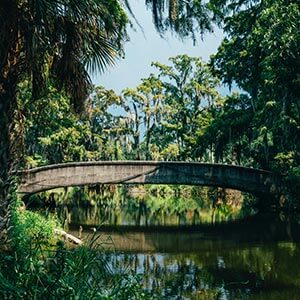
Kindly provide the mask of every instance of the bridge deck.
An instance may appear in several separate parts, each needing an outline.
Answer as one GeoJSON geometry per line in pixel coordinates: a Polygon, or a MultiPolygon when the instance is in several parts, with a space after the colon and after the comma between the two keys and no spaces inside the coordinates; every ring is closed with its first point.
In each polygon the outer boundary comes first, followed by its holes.
{"type": "Polygon", "coordinates": [[[99,184],[173,184],[216,186],[237,189],[245,192],[267,194],[276,192],[278,182],[278,178],[272,173],[267,171],[239,166],[233,165],[215,164],[192,162],[174,162],[142,161],[99,161],[93,162],[74,162],[44,166],[28,170],[21,171],[22,177],[22,181],[18,191],[25,194],[30,194],[60,187],[99,184]]]}

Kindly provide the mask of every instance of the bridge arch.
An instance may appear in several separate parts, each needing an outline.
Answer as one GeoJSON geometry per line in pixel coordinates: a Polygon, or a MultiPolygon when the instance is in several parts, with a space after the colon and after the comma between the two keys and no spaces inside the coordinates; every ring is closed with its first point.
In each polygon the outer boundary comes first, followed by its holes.
{"type": "Polygon", "coordinates": [[[21,171],[22,180],[18,190],[20,194],[32,194],[60,187],[77,186],[97,184],[171,184],[211,186],[235,189],[257,195],[273,195],[278,189],[279,179],[272,172],[256,169],[232,165],[202,163],[190,162],[169,162],[147,161],[95,161],[91,162],[75,162],[50,165],[21,171]]]}

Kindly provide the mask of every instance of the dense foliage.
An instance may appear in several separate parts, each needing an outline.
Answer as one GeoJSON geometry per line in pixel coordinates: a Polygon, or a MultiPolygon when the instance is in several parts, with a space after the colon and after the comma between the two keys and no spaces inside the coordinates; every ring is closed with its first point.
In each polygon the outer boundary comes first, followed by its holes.
{"type": "MultiPolygon", "coordinates": [[[[129,159],[176,160],[238,164],[275,171],[285,176],[288,192],[281,195],[280,202],[294,208],[299,207],[300,173],[300,104],[299,91],[300,17],[299,0],[212,0],[208,1],[190,0],[146,0],[145,4],[151,9],[154,23],[160,34],[172,29],[181,39],[190,37],[195,41],[207,31],[212,31],[214,24],[221,26],[226,36],[208,64],[200,59],[182,55],[171,58],[169,65],[153,62],[154,71],[135,88],[127,88],[119,95],[102,87],[92,87],[89,72],[102,71],[123,53],[123,43],[127,40],[126,26],[129,22],[124,7],[134,16],[129,1],[108,0],[69,1],[59,0],[5,0],[0,3],[0,237],[7,244],[7,231],[10,230],[11,252],[0,252],[0,295],[4,298],[63,298],[142,299],[148,297],[140,287],[139,278],[110,273],[98,249],[79,248],[74,251],[67,251],[62,244],[53,245],[53,228],[57,223],[16,207],[11,174],[17,166],[30,167],[68,161],[129,159]],[[236,85],[241,93],[221,97],[218,92],[220,83],[230,86],[236,85]],[[73,109],[80,113],[86,111],[80,116],[72,114],[73,109]]],[[[169,211],[164,201],[149,202],[154,211],[169,211]]],[[[187,210],[175,201],[170,203],[176,213],[187,210]]]]}
{"type": "Polygon", "coordinates": [[[18,207],[14,210],[12,224],[14,228],[12,237],[13,241],[9,252],[0,251],[0,295],[2,299],[125,299],[150,299],[148,293],[141,287],[141,277],[119,266],[116,259],[107,260],[102,248],[102,244],[92,235],[87,239],[86,244],[75,249],[70,249],[53,233],[57,225],[57,221],[49,217],[45,217],[36,213],[25,211],[18,207]]]}
{"type": "Polygon", "coordinates": [[[89,160],[140,159],[173,160],[207,160],[211,149],[200,151],[196,141],[204,134],[205,128],[212,122],[217,107],[221,105],[221,98],[217,91],[218,80],[212,76],[207,65],[198,58],[193,58],[186,55],[182,55],[170,59],[171,65],[164,65],[158,62],[153,64],[157,71],[157,75],[152,74],[147,78],[143,79],[140,85],[133,89],[126,88],[120,96],[101,87],[95,87],[86,104],[87,114],[80,118],[70,113],[70,99],[52,88],[51,92],[46,98],[42,98],[33,105],[28,100],[28,85],[24,84],[20,88],[21,93],[20,102],[25,112],[30,112],[26,121],[27,166],[31,166],[68,161],[89,160]]]}
{"type": "Polygon", "coordinates": [[[167,30],[173,30],[182,38],[192,37],[195,41],[198,35],[211,30],[213,22],[222,27],[225,34],[225,38],[210,63],[212,69],[197,58],[190,58],[185,55],[173,58],[169,67],[155,62],[156,73],[143,80],[137,88],[124,90],[121,96],[101,88],[95,88],[88,101],[88,114],[82,119],[69,114],[73,106],[78,112],[83,110],[83,102],[91,91],[88,71],[102,70],[122,52],[128,20],[122,4],[133,15],[129,1],[54,1],[5,1],[0,5],[1,25],[0,128],[1,132],[0,141],[0,199],[5,204],[1,208],[1,228],[6,226],[9,218],[10,184],[8,178],[21,152],[24,123],[26,129],[27,165],[34,165],[73,160],[112,159],[139,159],[192,160],[235,163],[275,170],[288,176],[288,183],[294,190],[296,199],[299,185],[299,48],[299,2],[294,0],[258,1],[198,1],[158,0],[145,2],[151,9],[155,26],[162,35],[167,30]],[[229,96],[221,101],[217,92],[218,80],[229,85],[236,84],[244,94],[229,96]],[[124,112],[117,116],[110,112],[111,105],[117,105],[124,112]],[[27,79],[26,96],[21,92],[27,79]]]}
{"type": "Polygon", "coordinates": [[[103,70],[107,65],[112,64],[122,52],[123,43],[126,39],[126,28],[128,19],[121,3],[117,0],[103,1],[93,0],[83,1],[45,0],[35,1],[27,0],[5,0],[0,2],[0,133],[0,240],[6,243],[11,213],[11,205],[13,201],[12,192],[14,187],[11,181],[11,175],[19,166],[23,141],[23,130],[22,121],[24,117],[17,100],[18,84],[25,80],[29,80],[31,88],[30,101],[33,106],[37,99],[48,94],[49,80],[58,90],[62,90],[69,95],[75,111],[81,112],[84,106],[84,102],[90,91],[91,83],[88,71],[103,70]]]}
{"type": "MultiPolygon", "coordinates": [[[[95,87],[87,102],[87,114],[80,118],[70,113],[70,101],[68,97],[52,88],[52,92],[47,97],[40,100],[33,106],[25,99],[30,92],[25,83],[21,88],[20,104],[24,111],[31,111],[25,122],[27,130],[26,139],[26,167],[32,167],[38,165],[70,161],[95,160],[147,159],[158,160],[185,160],[236,164],[272,170],[287,175],[287,183],[293,185],[292,189],[297,193],[299,166],[299,150],[298,139],[291,143],[299,133],[299,113],[293,113],[285,126],[281,127],[283,112],[274,107],[281,106],[276,101],[263,103],[264,99],[262,95],[256,101],[251,93],[233,94],[222,98],[218,92],[219,81],[212,73],[210,66],[199,59],[183,55],[170,58],[170,64],[166,65],[156,62],[152,64],[156,71],[147,78],[143,78],[137,88],[126,88],[119,96],[113,90],[106,90],[102,87],[95,87]],[[287,131],[290,143],[283,147],[286,137],[283,128],[287,131]]],[[[217,54],[212,59],[213,71],[218,75],[217,54]]],[[[292,102],[291,106],[296,108],[296,103],[292,102]]],[[[288,111],[295,112],[294,108],[288,111]]],[[[296,193],[293,197],[297,199],[296,193]]]]}
{"type": "MultiPolygon", "coordinates": [[[[235,140],[239,142],[240,155],[251,157],[254,165],[267,169],[271,169],[286,175],[290,185],[294,190],[294,199],[299,199],[300,133],[300,98],[299,94],[300,86],[299,76],[300,64],[300,17],[299,2],[282,0],[270,1],[241,1],[222,1],[214,0],[211,4],[216,15],[221,17],[226,35],[217,52],[212,58],[212,65],[217,75],[228,85],[234,83],[246,93],[240,100],[236,99],[235,106],[231,108],[231,112],[240,115],[233,126],[238,125],[240,130],[234,132],[235,140]]],[[[233,119],[226,114],[219,119],[224,123],[231,124],[233,119]]]]}

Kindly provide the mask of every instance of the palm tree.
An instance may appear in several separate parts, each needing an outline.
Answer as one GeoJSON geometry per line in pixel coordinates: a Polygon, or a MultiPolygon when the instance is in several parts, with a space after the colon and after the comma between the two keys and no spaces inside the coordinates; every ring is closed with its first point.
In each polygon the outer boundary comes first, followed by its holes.
{"type": "Polygon", "coordinates": [[[17,155],[20,151],[19,146],[22,140],[21,135],[18,131],[20,127],[15,122],[18,105],[17,100],[18,84],[26,78],[31,81],[33,101],[47,94],[46,82],[50,80],[58,89],[63,89],[70,95],[76,112],[82,111],[84,102],[88,95],[91,83],[88,71],[103,71],[107,65],[113,64],[115,60],[122,52],[122,44],[127,39],[126,28],[128,20],[125,12],[119,0],[1,0],[0,5],[0,140],[0,236],[7,237],[6,231],[9,221],[11,196],[10,191],[12,186],[9,179],[16,166],[18,159],[17,155]]]}
{"type": "MultiPolygon", "coordinates": [[[[46,84],[49,80],[60,89],[64,89],[71,97],[75,111],[79,112],[83,110],[84,101],[88,94],[91,83],[88,71],[104,70],[107,65],[112,64],[122,52],[123,42],[127,39],[126,28],[128,20],[122,6],[125,6],[134,19],[129,0],[0,0],[0,151],[0,237],[8,225],[10,196],[9,191],[11,187],[9,180],[14,169],[22,140],[20,132],[20,126],[16,126],[15,119],[17,111],[17,100],[18,84],[26,78],[31,80],[32,92],[32,102],[47,93],[46,84]]],[[[174,30],[181,38],[191,37],[195,40],[195,33],[211,30],[209,11],[207,7],[202,1],[186,0],[145,0],[145,4],[151,8],[154,23],[158,31],[162,34],[168,29],[174,30]]]]}

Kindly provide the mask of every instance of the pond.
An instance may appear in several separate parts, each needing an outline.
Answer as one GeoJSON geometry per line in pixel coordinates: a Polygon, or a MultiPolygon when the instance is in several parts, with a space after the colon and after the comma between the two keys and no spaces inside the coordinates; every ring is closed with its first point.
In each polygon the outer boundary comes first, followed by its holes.
{"type": "MultiPolygon", "coordinates": [[[[237,211],[241,212],[242,207],[233,202],[226,208],[223,204],[218,207],[208,206],[197,198],[192,201],[193,195],[169,196],[154,195],[150,197],[145,195],[127,195],[123,198],[116,200],[116,196],[98,199],[92,196],[87,200],[81,199],[57,206],[58,213],[68,224],[70,232],[86,241],[93,238],[105,250],[103,254],[114,272],[132,272],[140,275],[145,288],[153,295],[154,299],[300,299],[300,218],[271,213],[263,215],[248,214],[239,219],[237,211]]],[[[111,191],[110,195],[117,195],[117,191],[111,191]]]]}

